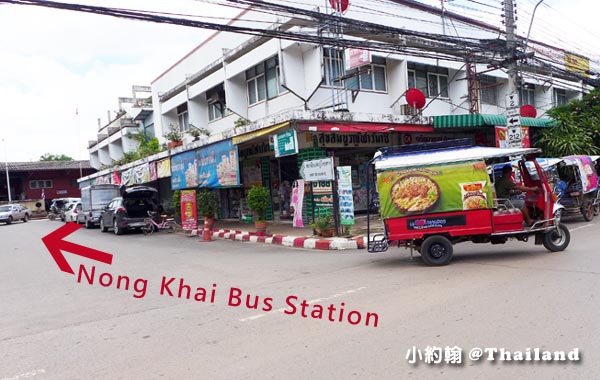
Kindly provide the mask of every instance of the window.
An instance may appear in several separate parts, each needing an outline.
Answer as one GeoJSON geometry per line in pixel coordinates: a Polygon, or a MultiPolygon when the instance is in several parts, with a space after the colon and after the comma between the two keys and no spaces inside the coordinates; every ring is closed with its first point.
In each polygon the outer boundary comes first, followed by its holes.
{"type": "Polygon", "coordinates": [[[448,69],[443,67],[433,66],[409,62],[408,65],[408,84],[409,88],[416,88],[420,90],[428,97],[439,97],[448,98],[448,69]]]}
{"type": "Polygon", "coordinates": [[[533,84],[524,84],[520,91],[520,101],[521,105],[530,105],[535,106],[535,88],[533,84]]]}
{"type": "Polygon", "coordinates": [[[481,76],[479,81],[480,93],[480,99],[482,103],[490,104],[495,105],[497,104],[497,90],[498,86],[495,77],[483,75],[481,76]]]}
{"type": "Polygon", "coordinates": [[[179,126],[179,130],[182,132],[187,131],[189,128],[189,119],[187,103],[184,103],[177,107],[177,113],[179,126]]]}
{"type": "Polygon", "coordinates": [[[274,98],[286,90],[281,86],[278,57],[275,56],[247,70],[246,71],[248,102],[249,105],[255,104],[266,99],[270,99],[274,98]]]}
{"type": "Polygon", "coordinates": [[[222,118],[227,115],[227,110],[225,98],[225,93],[223,85],[220,85],[206,92],[208,105],[209,121],[211,121],[222,118]]]}
{"type": "Polygon", "coordinates": [[[222,118],[224,115],[222,104],[218,102],[214,102],[216,103],[210,103],[208,104],[209,116],[209,121],[211,121],[222,118]]]}
{"type": "Polygon", "coordinates": [[[554,106],[558,106],[567,104],[567,99],[566,90],[562,89],[554,89],[553,92],[553,102],[554,106]]]}
{"type": "Polygon", "coordinates": [[[344,70],[343,56],[343,52],[344,51],[330,48],[323,48],[324,66],[324,76],[325,80],[324,84],[328,86],[337,87],[342,87],[342,82],[340,79],[344,70]]]}
{"type": "Polygon", "coordinates": [[[386,92],[387,88],[385,58],[377,57],[373,56],[372,59],[372,64],[360,66],[361,67],[346,71],[346,76],[360,72],[358,75],[348,77],[345,81],[345,89],[358,90],[356,89],[365,90],[386,92]]]}
{"type": "Polygon", "coordinates": [[[30,189],[45,189],[52,188],[53,184],[52,180],[32,180],[28,183],[30,184],[30,189]]]}
{"type": "Polygon", "coordinates": [[[143,132],[146,139],[151,139],[155,138],[154,125],[155,124],[150,124],[143,127],[143,132]]]}

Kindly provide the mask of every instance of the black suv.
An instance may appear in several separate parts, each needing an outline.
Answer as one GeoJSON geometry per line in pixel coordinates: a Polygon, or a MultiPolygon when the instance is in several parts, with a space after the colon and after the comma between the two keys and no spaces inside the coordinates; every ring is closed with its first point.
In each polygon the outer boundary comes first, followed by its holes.
{"type": "Polygon", "coordinates": [[[145,225],[144,219],[148,217],[148,211],[157,212],[162,212],[162,207],[158,200],[158,191],[152,187],[142,186],[137,186],[124,189],[121,197],[113,198],[109,204],[102,210],[100,221],[100,228],[102,232],[107,232],[111,227],[116,235],[120,235],[126,230],[135,229],[139,229],[145,225]]]}

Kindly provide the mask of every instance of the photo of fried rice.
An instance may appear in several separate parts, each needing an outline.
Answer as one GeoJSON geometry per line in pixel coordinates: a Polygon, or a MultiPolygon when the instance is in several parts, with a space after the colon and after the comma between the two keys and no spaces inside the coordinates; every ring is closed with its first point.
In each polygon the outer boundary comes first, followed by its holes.
{"type": "Polygon", "coordinates": [[[470,210],[483,209],[487,207],[487,203],[486,198],[484,195],[471,195],[463,199],[463,210],[470,210]]]}
{"type": "Polygon", "coordinates": [[[394,205],[400,212],[407,213],[422,212],[427,210],[434,206],[438,200],[440,195],[439,185],[432,179],[424,175],[416,174],[402,177],[391,187],[391,198],[394,205]]]}

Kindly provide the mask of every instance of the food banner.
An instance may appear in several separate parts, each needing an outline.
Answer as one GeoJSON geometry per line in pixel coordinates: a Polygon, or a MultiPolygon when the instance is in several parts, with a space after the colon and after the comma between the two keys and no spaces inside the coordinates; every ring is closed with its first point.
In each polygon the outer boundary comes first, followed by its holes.
{"type": "Polygon", "coordinates": [[[126,186],[130,186],[135,184],[134,180],[133,169],[134,168],[130,168],[125,170],[121,172],[121,185],[126,186]]]}
{"type": "Polygon", "coordinates": [[[108,173],[107,175],[103,175],[95,178],[95,185],[106,184],[110,184],[110,176],[108,173]]]}
{"type": "Polygon", "coordinates": [[[147,164],[149,165],[150,177],[150,181],[155,181],[158,179],[157,170],[157,163],[154,161],[147,164]]]}
{"type": "Polygon", "coordinates": [[[198,226],[197,221],[196,193],[195,190],[182,190],[180,194],[180,199],[182,224],[182,228],[187,231],[196,230],[198,226]]]}
{"type": "MultiPolygon", "coordinates": [[[[508,146],[506,140],[507,131],[507,127],[501,126],[495,126],[495,134],[496,146],[500,148],[507,148],[508,146]]],[[[522,133],[522,144],[521,142],[523,148],[530,148],[530,134],[529,127],[521,127],[522,133]]]]}
{"type": "Polygon", "coordinates": [[[157,177],[159,178],[163,178],[170,177],[171,175],[170,159],[168,158],[157,162],[156,166],[157,168],[157,177]]]}
{"type": "Polygon", "coordinates": [[[145,163],[134,167],[133,173],[134,179],[135,184],[142,184],[147,183],[151,181],[149,163],[145,163]]]}
{"type": "Polygon", "coordinates": [[[111,173],[111,184],[121,185],[121,179],[118,172],[116,171],[115,171],[111,173]]]}
{"type": "Polygon", "coordinates": [[[491,208],[493,204],[492,186],[483,161],[471,161],[459,163],[446,164],[382,171],[377,174],[377,186],[380,198],[381,214],[383,218],[401,217],[411,215],[491,208]]]}
{"type": "Polygon", "coordinates": [[[231,139],[204,147],[196,152],[198,167],[198,185],[201,187],[210,187],[212,188],[221,187],[240,186],[240,180],[238,156],[237,146],[232,143],[231,139]]]}
{"type": "Polygon", "coordinates": [[[340,217],[340,225],[354,225],[354,209],[352,189],[352,166],[337,166],[338,180],[338,193],[340,217]]]}
{"type": "Polygon", "coordinates": [[[173,156],[170,165],[171,171],[171,188],[174,190],[197,187],[198,183],[197,177],[198,173],[197,169],[196,152],[194,151],[189,151],[173,156]]]}

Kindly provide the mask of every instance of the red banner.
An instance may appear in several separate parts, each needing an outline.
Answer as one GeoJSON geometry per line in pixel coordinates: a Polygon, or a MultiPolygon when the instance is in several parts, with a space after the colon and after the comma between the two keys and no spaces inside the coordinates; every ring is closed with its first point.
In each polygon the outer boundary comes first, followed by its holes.
{"type": "MultiPolygon", "coordinates": [[[[505,148],[507,147],[506,143],[506,139],[507,127],[499,126],[495,126],[495,134],[496,146],[501,148],[505,148]]],[[[530,140],[529,127],[522,127],[522,148],[530,148],[530,140]]]]}
{"type": "Polygon", "coordinates": [[[196,190],[182,190],[180,196],[181,210],[181,214],[182,228],[185,230],[196,230],[198,226],[197,223],[196,190]]]}

